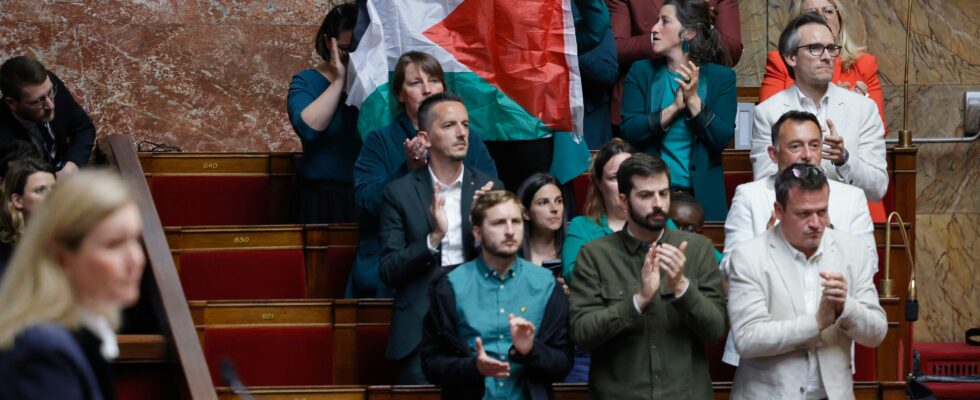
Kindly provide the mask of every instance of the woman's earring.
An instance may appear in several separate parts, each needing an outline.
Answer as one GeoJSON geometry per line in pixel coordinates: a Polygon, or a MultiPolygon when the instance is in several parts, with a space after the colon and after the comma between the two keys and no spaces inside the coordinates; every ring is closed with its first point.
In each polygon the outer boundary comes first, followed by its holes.
{"type": "Polygon", "coordinates": [[[684,54],[686,54],[690,52],[690,47],[689,42],[685,37],[682,42],[682,50],[684,54]]]}

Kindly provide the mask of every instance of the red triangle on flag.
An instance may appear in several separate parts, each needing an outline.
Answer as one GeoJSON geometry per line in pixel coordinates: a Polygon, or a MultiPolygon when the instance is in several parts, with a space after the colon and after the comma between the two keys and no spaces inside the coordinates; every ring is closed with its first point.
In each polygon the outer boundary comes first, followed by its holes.
{"type": "Polygon", "coordinates": [[[552,129],[572,131],[572,116],[569,103],[570,75],[565,52],[564,17],[561,0],[464,0],[444,20],[425,31],[425,36],[454,55],[456,59],[475,73],[496,87],[552,129]]]}

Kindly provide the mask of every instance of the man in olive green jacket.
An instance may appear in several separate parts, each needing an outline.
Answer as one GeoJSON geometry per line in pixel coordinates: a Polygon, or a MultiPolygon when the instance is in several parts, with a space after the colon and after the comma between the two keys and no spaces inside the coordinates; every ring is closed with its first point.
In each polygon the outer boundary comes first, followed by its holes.
{"type": "Polygon", "coordinates": [[[712,389],[705,344],[720,341],[724,334],[726,315],[721,276],[709,240],[702,236],[665,228],[670,195],[669,172],[661,160],[645,154],[638,154],[623,162],[617,174],[620,197],[629,210],[628,224],[623,230],[586,244],[579,253],[572,281],[570,301],[572,340],[583,349],[592,352],[589,385],[590,399],[712,399],[712,389]]]}

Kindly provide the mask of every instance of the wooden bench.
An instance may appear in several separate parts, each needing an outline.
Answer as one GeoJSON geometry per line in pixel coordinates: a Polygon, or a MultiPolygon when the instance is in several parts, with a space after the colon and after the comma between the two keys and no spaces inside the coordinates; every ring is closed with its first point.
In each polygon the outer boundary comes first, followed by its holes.
{"type": "Polygon", "coordinates": [[[331,335],[329,352],[332,362],[331,380],[336,384],[389,384],[393,382],[392,365],[384,356],[390,324],[392,304],[390,300],[372,299],[368,300],[338,299],[339,300],[259,301],[242,302],[234,301],[190,301],[189,305],[194,322],[198,330],[200,340],[213,372],[216,366],[209,362],[217,358],[208,351],[208,330],[228,329],[243,328],[271,328],[328,327],[331,335]]]}
{"type": "MultiPolygon", "coordinates": [[[[310,400],[320,399],[327,400],[440,400],[439,387],[424,385],[422,386],[412,386],[320,387],[276,388],[264,387],[249,388],[250,394],[259,400],[270,399],[293,399],[300,398],[310,400]]],[[[904,400],[906,387],[904,382],[855,382],[854,387],[855,398],[859,400],[904,400]]],[[[555,384],[554,391],[556,400],[587,400],[589,395],[585,384],[555,384]]],[[[726,400],[730,398],[731,383],[713,383],[714,400],[726,400]]],[[[241,399],[226,388],[218,388],[220,399],[241,399]]]]}
{"type": "MultiPolygon", "coordinates": [[[[224,265],[214,265],[214,258],[206,258],[206,253],[230,263],[241,257],[260,256],[264,254],[299,253],[305,276],[305,296],[298,296],[309,298],[339,298],[343,296],[356,253],[357,227],[353,224],[327,224],[321,225],[226,226],[170,227],[165,229],[173,260],[185,285],[195,289],[187,296],[196,299],[210,299],[196,293],[207,290],[189,284],[188,279],[193,273],[182,269],[183,259],[189,259],[204,262],[206,271],[194,271],[204,274],[220,273],[224,265]]],[[[241,276],[236,276],[232,265],[229,269],[229,281],[219,283],[234,285],[241,276]]],[[[204,283],[213,284],[214,276],[201,277],[204,283]]],[[[266,271],[274,275],[286,272],[279,270],[266,271]]],[[[261,266],[249,266],[253,269],[261,266]]]]}

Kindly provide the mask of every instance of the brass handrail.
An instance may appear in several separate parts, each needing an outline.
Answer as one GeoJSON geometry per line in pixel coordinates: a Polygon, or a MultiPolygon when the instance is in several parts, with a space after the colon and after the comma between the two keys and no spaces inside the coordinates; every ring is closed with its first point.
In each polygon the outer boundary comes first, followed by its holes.
{"type": "Polygon", "coordinates": [[[893,219],[897,219],[899,228],[905,244],[905,248],[910,266],[909,295],[909,299],[916,299],[915,288],[915,263],[911,251],[911,244],[906,230],[904,221],[898,212],[891,212],[888,217],[885,226],[885,275],[881,280],[881,291],[878,297],[894,297],[893,288],[892,286],[893,282],[890,275],[891,234],[893,219]]]}

